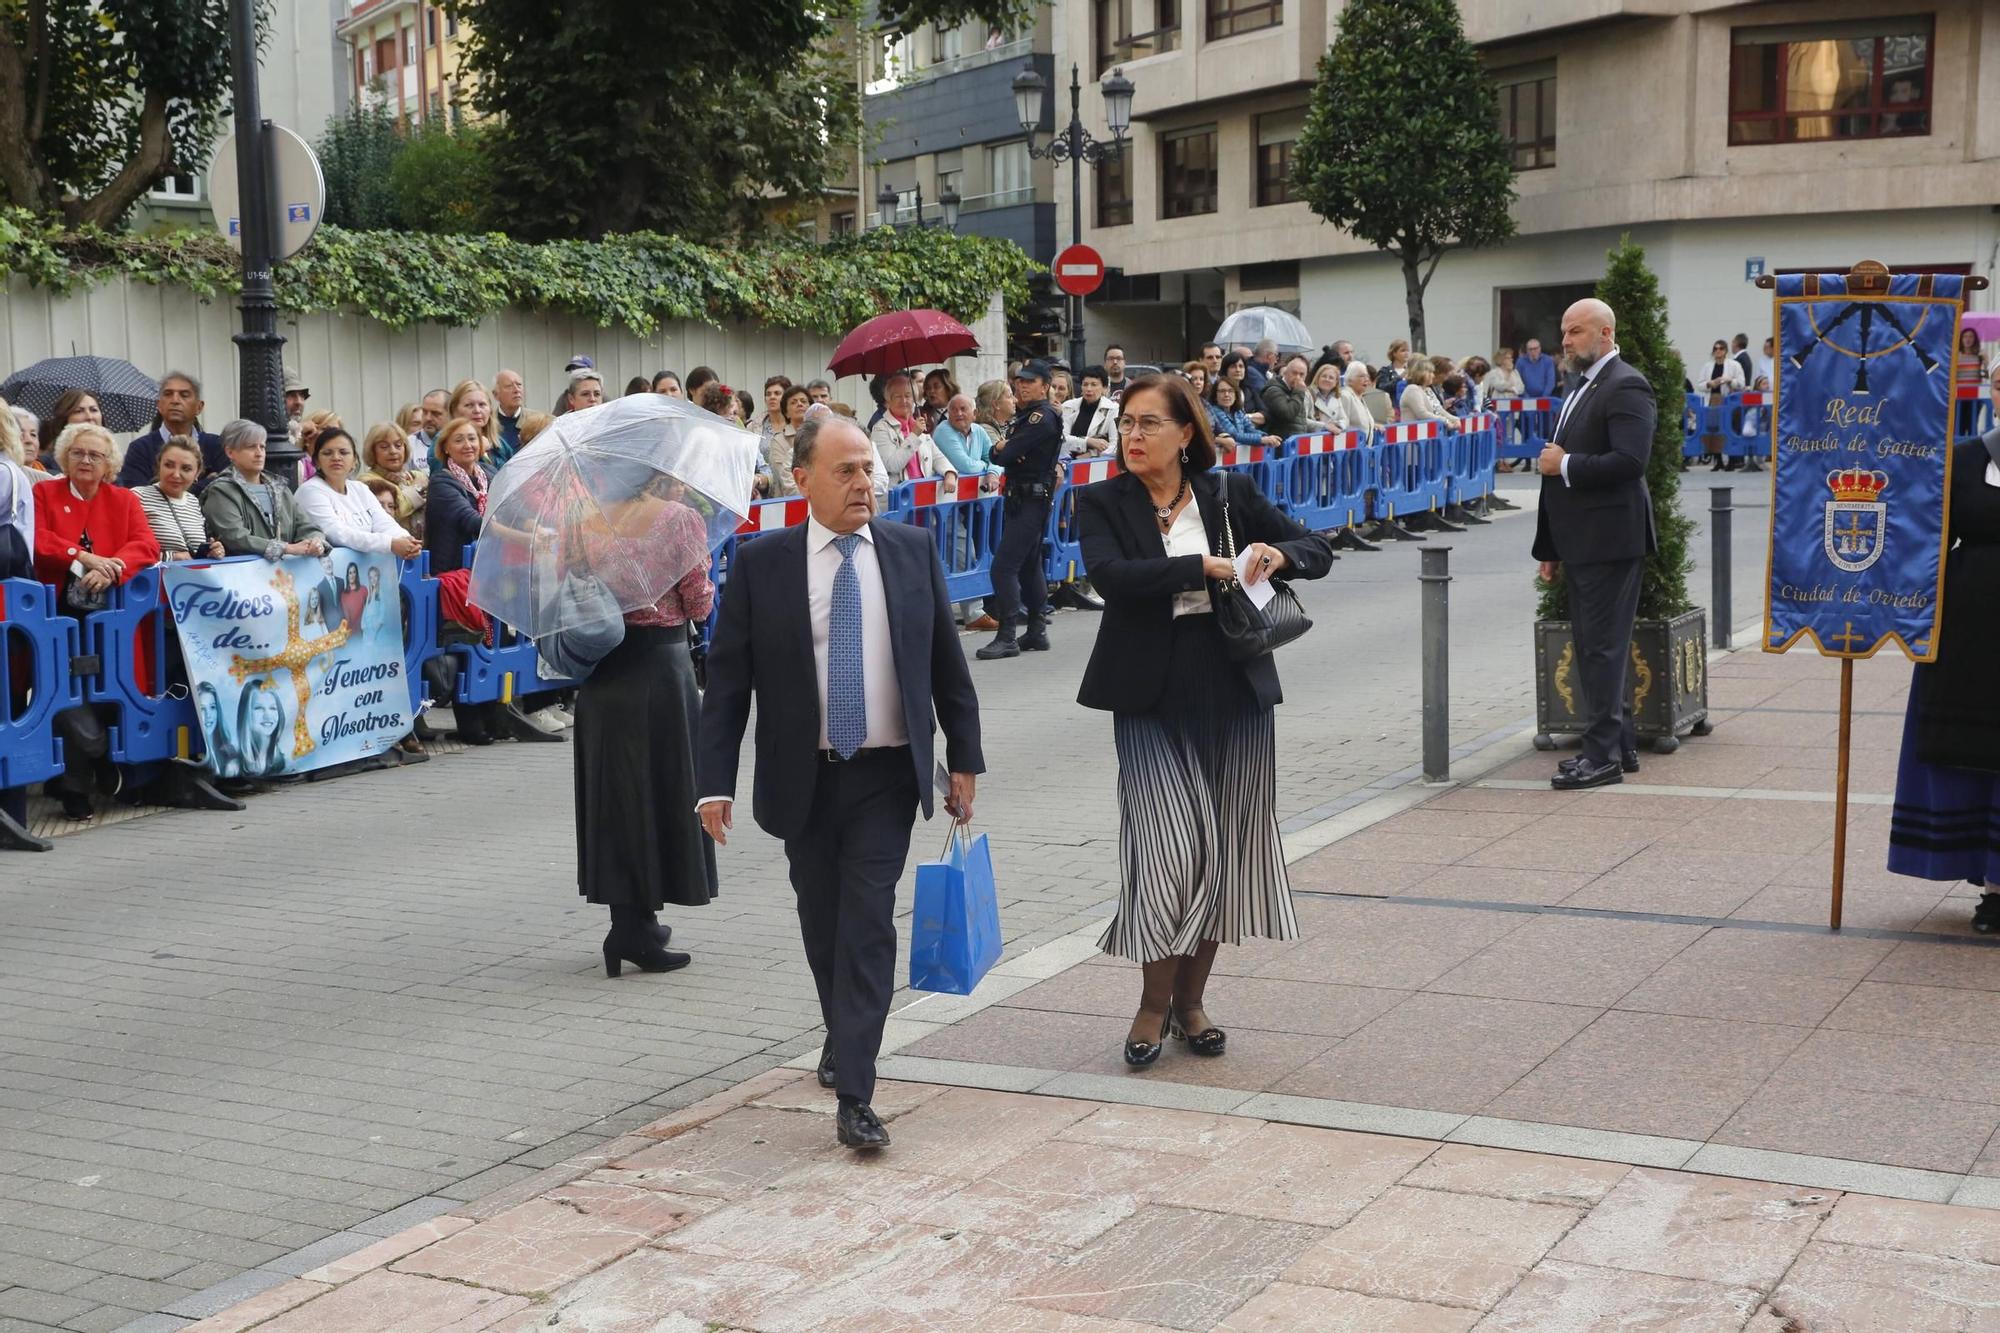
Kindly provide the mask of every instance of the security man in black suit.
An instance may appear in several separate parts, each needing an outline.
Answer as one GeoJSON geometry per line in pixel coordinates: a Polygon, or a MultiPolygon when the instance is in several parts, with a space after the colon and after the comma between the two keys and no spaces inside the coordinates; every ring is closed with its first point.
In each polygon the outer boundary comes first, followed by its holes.
{"type": "Polygon", "coordinates": [[[1624,772],[1637,771],[1638,761],[1626,681],[1645,557],[1657,551],[1657,535],[1645,474],[1653,443],[1657,406],[1648,378],[1618,355],[1614,312],[1602,301],[1587,299],[1572,305],[1563,315],[1563,348],[1573,387],[1564,401],[1554,434],[1538,460],[1543,479],[1533,551],[1545,580],[1567,580],[1584,726],[1581,756],[1562,762],[1551,784],[1565,790],[1620,783],[1624,772]]]}
{"type": "Polygon", "coordinates": [[[959,822],[969,821],[982,757],[976,693],[962,651],[936,543],[926,529],[874,517],[875,450],[856,422],[827,413],[807,418],[794,443],[794,480],[810,505],[810,521],[743,543],[732,562],[709,659],[695,758],[699,819],[717,844],[728,840],[743,732],[756,702],[754,817],[761,829],[784,842],[805,947],[828,1034],[818,1069],[819,1082],[838,1093],[837,1139],[851,1148],[881,1148],[890,1138],[871,1106],[876,1061],[895,984],[895,899],[917,812],[932,815],[933,731],[943,730],[949,779],[946,809],[959,822]]]}
{"type": "Polygon", "coordinates": [[[1023,652],[1049,649],[1045,610],[1048,601],[1044,548],[1063,433],[1060,412],[1047,401],[1049,370],[1043,361],[1030,360],[1015,372],[1014,389],[1018,407],[1005,441],[990,456],[1005,471],[1004,514],[1001,537],[992,564],[996,614],[1000,621],[998,636],[975,654],[981,661],[1017,657],[1023,652]],[[1016,625],[1025,604],[1028,630],[1016,641],[1016,625]]]}

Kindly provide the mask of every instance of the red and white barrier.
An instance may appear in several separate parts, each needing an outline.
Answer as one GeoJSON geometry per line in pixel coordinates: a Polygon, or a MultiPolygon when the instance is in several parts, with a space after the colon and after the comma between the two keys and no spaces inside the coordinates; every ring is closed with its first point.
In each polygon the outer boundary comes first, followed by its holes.
{"type": "Polygon", "coordinates": [[[1071,462],[1068,470],[1067,483],[1072,486],[1082,486],[1106,480],[1119,474],[1119,468],[1115,457],[1107,456],[1098,458],[1071,462]]]}
{"type": "Polygon", "coordinates": [[[1497,397],[1488,401],[1492,411],[1511,413],[1515,412],[1550,411],[1555,409],[1559,400],[1552,398],[1525,398],[1497,397]]]}
{"type": "Polygon", "coordinates": [[[1421,422],[1399,423],[1388,425],[1385,430],[1385,441],[1392,444],[1441,439],[1441,423],[1436,420],[1426,420],[1421,422]]]}
{"type": "Polygon", "coordinates": [[[757,502],[753,505],[751,515],[737,530],[737,536],[779,530],[804,523],[810,513],[809,502],[802,496],[757,502]]]}

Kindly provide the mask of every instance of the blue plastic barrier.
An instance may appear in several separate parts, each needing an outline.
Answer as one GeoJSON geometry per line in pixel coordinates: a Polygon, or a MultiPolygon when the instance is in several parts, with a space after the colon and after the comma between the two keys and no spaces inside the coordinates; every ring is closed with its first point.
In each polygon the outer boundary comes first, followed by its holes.
{"type": "Polygon", "coordinates": [[[1434,420],[1392,424],[1385,429],[1379,452],[1378,487],[1385,517],[1394,520],[1437,509],[1444,503],[1441,423],[1434,420]]]}
{"type": "Polygon", "coordinates": [[[20,788],[52,778],[63,771],[62,743],[52,732],[56,713],[83,703],[81,683],[71,672],[71,659],[79,653],[78,623],[57,610],[53,588],[29,579],[0,580],[0,789],[20,788]]]}
{"type": "Polygon", "coordinates": [[[423,668],[426,662],[443,654],[438,638],[441,615],[438,585],[429,575],[430,553],[424,549],[413,559],[400,561],[399,587],[404,621],[405,655],[404,664],[410,695],[412,717],[419,714],[427,697],[423,668]]]}
{"type": "Polygon", "coordinates": [[[979,476],[958,477],[955,489],[947,489],[939,478],[902,483],[893,494],[885,517],[931,531],[944,568],[950,600],[957,603],[991,596],[993,590],[991,568],[1002,521],[1003,500],[997,495],[981,495],[979,476]]]}
{"type": "MultiPolygon", "coordinates": [[[[474,644],[454,644],[440,650],[457,657],[460,668],[454,701],[468,704],[511,703],[520,696],[541,691],[569,688],[577,683],[570,680],[545,678],[540,674],[538,654],[533,640],[494,620],[487,641],[474,644]]],[[[471,569],[477,543],[468,543],[464,556],[465,567],[471,569]]]]}
{"type": "Polygon", "coordinates": [[[1511,461],[1532,460],[1536,458],[1553,432],[1562,401],[1559,397],[1530,398],[1514,397],[1495,397],[1486,407],[1496,418],[1497,458],[1511,461]]]}
{"type": "Polygon", "coordinates": [[[1963,384],[1956,386],[1953,428],[1955,439],[1961,442],[1978,439],[1995,425],[1995,407],[1991,396],[1984,385],[1963,384]]]}
{"type": "MultiPolygon", "coordinates": [[[[1119,468],[1115,458],[1108,456],[1065,462],[1052,502],[1045,542],[1046,576],[1051,585],[1067,582],[1085,575],[1075,512],[1075,493],[1079,488],[1118,476],[1119,468]]],[[[996,523],[992,538],[997,542],[1000,526],[996,523]]]]}
{"type": "MultiPolygon", "coordinates": [[[[124,584],[110,590],[106,608],[89,614],[83,627],[84,651],[98,659],[100,669],[82,680],[85,702],[106,707],[114,714],[107,727],[110,759],[122,766],[139,767],[169,760],[198,758],[205,753],[199,721],[182,666],[178,638],[164,600],[163,569],[157,565],[140,571],[124,584]],[[139,669],[143,657],[148,670],[139,669]]],[[[250,556],[204,563],[240,563],[260,558],[250,556]]],[[[142,784],[148,775],[142,771],[135,780],[142,784]]]]}

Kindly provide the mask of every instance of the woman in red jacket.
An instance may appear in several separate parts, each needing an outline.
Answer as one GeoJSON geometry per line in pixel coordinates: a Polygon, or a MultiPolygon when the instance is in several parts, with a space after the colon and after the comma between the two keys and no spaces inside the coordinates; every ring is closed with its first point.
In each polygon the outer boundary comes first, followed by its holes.
{"type": "MultiPolygon", "coordinates": [[[[134,491],[110,483],[119,469],[122,451],[102,425],[82,421],[63,428],[52,450],[61,475],[34,486],[36,576],[56,586],[58,606],[79,620],[108,604],[110,590],[161,559],[161,549],[134,491]]],[[[45,785],[71,819],[89,819],[95,769],[108,755],[108,740],[100,718],[87,706],[62,711],[53,722],[65,745],[65,772],[45,785]]]]}

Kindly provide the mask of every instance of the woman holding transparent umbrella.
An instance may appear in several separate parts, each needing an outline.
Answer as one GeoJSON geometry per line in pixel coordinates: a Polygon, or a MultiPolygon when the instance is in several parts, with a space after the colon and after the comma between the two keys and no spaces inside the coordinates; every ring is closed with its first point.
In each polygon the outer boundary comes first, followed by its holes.
{"type": "Polygon", "coordinates": [[[608,908],[612,920],[602,948],[607,975],[617,978],[626,962],[652,973],[687,967],[690,955],[667,949],[672,930],[657,920],[662,907],[706,905],[718,892],[714,847],[696,820],[692,736],[699,700],[689,650],[690,627],[707,619],[716,593],[707,575],[712,550],[748,513],[758,438],[678,399],[644,393],[561,418],[496,475],[474,563],[472,599],[498,619],[537,640],[552,673],[583,677],[574,706],[573,752],[579,894],[608,908]]]}

